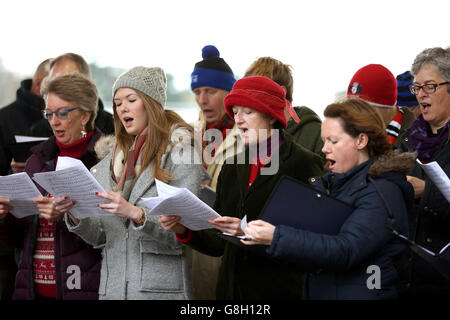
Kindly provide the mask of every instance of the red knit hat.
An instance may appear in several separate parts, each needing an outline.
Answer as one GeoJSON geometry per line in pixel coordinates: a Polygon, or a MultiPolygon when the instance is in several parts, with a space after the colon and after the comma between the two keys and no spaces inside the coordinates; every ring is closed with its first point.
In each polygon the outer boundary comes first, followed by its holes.
{"type": "Polygon", "coordinates": [[[227,114],[234,120],[234,115],[232,111],[232,106],[241,106],[257,110],[278,120],[286,129],[287,123],[284,111],[285,107],[293,119],[298,123],[299,119],[297,115],[288,100],[286,99],[284,90],[275,81],[263,76],[253,76],[240,79],[234,85],[231,91],[224,100],[224,103],[227,114]]]}
{"type": "Polygon", "coordinates": [[[392,73],[385,67],[379,64],[370,64],[363,67],[355,73],[349,84],[347,92],[347,97],[358,97],[378,107],[392,107],[396,105],[397,97],[397,84],[396,79],[392,73]]]}

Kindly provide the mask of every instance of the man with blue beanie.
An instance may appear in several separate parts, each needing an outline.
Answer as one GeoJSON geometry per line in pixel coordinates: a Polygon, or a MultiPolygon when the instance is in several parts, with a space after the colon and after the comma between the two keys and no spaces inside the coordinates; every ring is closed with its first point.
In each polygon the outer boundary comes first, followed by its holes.
{"type": "MultiPolygon", "coordinates": [[[[209,175],[203,183],[215,190],[219,174],[226,157],[234,155],[244,149],[240,139],[239,132],[235,123],[226,113],[224,105],[224,100],[231,90],[236,80],[230,67],[220,55],[219,51],[214,45],[206,45],[202,50],[203,60],[196,63],[191,76],[191,88],[195,95],[195,99],[201,110],[199,120],[193,124],[196,135],[202,143],[203,164],[209,175]]],[[[195,299],[215,299],[217,276],[221,258],[211,257],[193,250],[192,258],[194,293],[195,299]]]]}
{"type": "Polygon", "coordinates": [[[231,155],[225,151],[233,146],[237,143],[238,131],[234,130],[235,126],[234,120],[227,115],[224,106],[224,100],[232,88],[236,80],[230,67],[221,56],[216,46],[208,45],[202,48],[202,54],[203,60],[196,63],[193,71],[191,75],[191,88],[195,95],[196,101],[201,110],[200,119],[194,124],[194,128],[201,134],[204,151],[203,155],[204,165],[208,172],[211,178],[208,182],[207,185],[215,189],[221,168],[226,155],[231,155]],[[217,136],[212,139],[205,138],[205,130],[215,129],[219,130],[222,136],[220,140],[217,136]]]}
{"type": "Polygon", "coordinates": [[[412,83],[413,85],[414,77],[408,70],[396,77],[397,85],[397,109],[398,111],[387,127],[388,138],[393,147],[397,148],[400,142],[397,137],[410,128],[415,119],[420,115],[420,110],[416,96],[411,93],[409,87],[412,83]]]}

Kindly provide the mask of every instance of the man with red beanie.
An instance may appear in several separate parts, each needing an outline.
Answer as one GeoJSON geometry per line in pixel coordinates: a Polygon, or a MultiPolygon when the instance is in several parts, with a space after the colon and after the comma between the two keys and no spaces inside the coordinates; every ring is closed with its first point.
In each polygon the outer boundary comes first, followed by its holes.
{"type": "Polygon", "coordinates": [[[286,175],[306,183],[308,178],[322,173],[322,163],[319,156],[295,143],[290,135],[285,133],[287,123],[284,110],[294,112],[285,96],[284,90],[276,83],[267,77],[253,76],[238,80],[230,93],[224,100],[226,112],[236,123],[241,139],[245,145],[244,151],[227,160],[223,166],[217,183],[217,195],[214,209],[223,216],[210,221],[213,229],[198,231],[191,231],[179,223],[181,217],[173,216],[161,216],[159,221],[162,227],[177,234],[178,240],[205,254],[222,258],[217,285],[217,299],[241,300],[250,299],[301,299],[302,289],[302,272],[296,267],[282,262],[269,259],[246,249],[228,242],[217,236],[217,230],[235,235],[245,235],[240,225],[245,216],[248,222],[258,219],[270,194],[282,176],[286,175]],[[263,170],[275,167],[278,170],[263,170]]]}
{"type": "Polygon", "coordinates": [[[358,97],[375,107],[380,113],[386,126],[391,122],[397,112],[396,104],[397,100],[397,82],[395,77],[387,68],[380,64],[369,64],[359,69],[352,78],[348,86],[347,93],[347,98],[358,97]]]}

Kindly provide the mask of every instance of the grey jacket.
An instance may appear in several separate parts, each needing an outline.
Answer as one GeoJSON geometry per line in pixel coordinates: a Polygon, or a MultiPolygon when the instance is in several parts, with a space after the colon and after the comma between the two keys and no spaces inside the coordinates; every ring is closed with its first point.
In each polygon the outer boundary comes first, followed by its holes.
{"type": "MultiPolygon", "coordinates": [[[[99,299],[188,299],[192,298],[190,278],[190,249],[178,242],[174,234],[166,231],[158,224],[158,217],[147,218],[143,226],[138,226],[128,219],[115,216],[107,217],[92,217],[81,220],[79,224],[75,226],[66,214],[66,223],[70,231],[75,233],[88,243],[102,250],[102,260],[101,277],[99,289],[99,299]]],[[[187,132],[181,128],[172,132],[169,146],[162,158],[161,166],[176,177],[168,184],[179,187],[185,187],[195,194],[198,194],[202,172],[202,164],[176,164],[171,156],[173,152],[182,155],[183,151],[176,148],[182,145],[178,138],[187,132]]],[[[141,197],[152,197],[157,196],[157,191],[151,168],[147,168],[136,181],[128,201],[135,206],[141,197]]],[[[111,159],[112,155],[110,151],[105,158],[90,170],[93,175],[105,189],[112,190],[110,168],[111,159]]],[[[184,145],[193,155],[193,147],[184,145]]]]}

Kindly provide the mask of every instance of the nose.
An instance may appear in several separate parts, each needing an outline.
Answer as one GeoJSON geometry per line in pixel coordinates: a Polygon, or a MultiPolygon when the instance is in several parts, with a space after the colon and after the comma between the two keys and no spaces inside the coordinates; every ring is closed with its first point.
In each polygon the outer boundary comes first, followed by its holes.
{"type": "Polygon", "coordinates": [[[201,91],[197,97],[198,97],[198,104],[201,105],[207,105],[208,103],[208,99],[206,93],[202,92],[201,91]]]}
{"type": "Polygon", "coordinates": [[[48,116],[48,120],[51,126],[57,126],[55,125],[60,124],[60,119],[54,114],[52,114],[49,118],[48,116]]]}
{"type": "Polygon", "coordinates": [[[234,119],[236,124],[242,124],[244,122],[243,119],[241,111],[237,111],[234,115],[234,119]]]}
{"type": "Polygon", "coordinates": [[[430,94],[426,93],[424,89],[423,88],[422,86],[421,88],[419,88],[418,94],[417,96],[418,98],[422,98],[429,95],[430,94]]]}
{"type": "Polygon", "coordinates": [[[322,153],[323,153],[325,154],[329,152],[328,143],[325,142],[323,145],[322,150],[321,148],[322,153]]]}
{"type": "Polygon", "coordinates": [[[121,114],[127,111],[128,109],[125,102],[121,102],[123,103],[120,106],[116,106],[116,110],[118,114],[121,114]]]}

